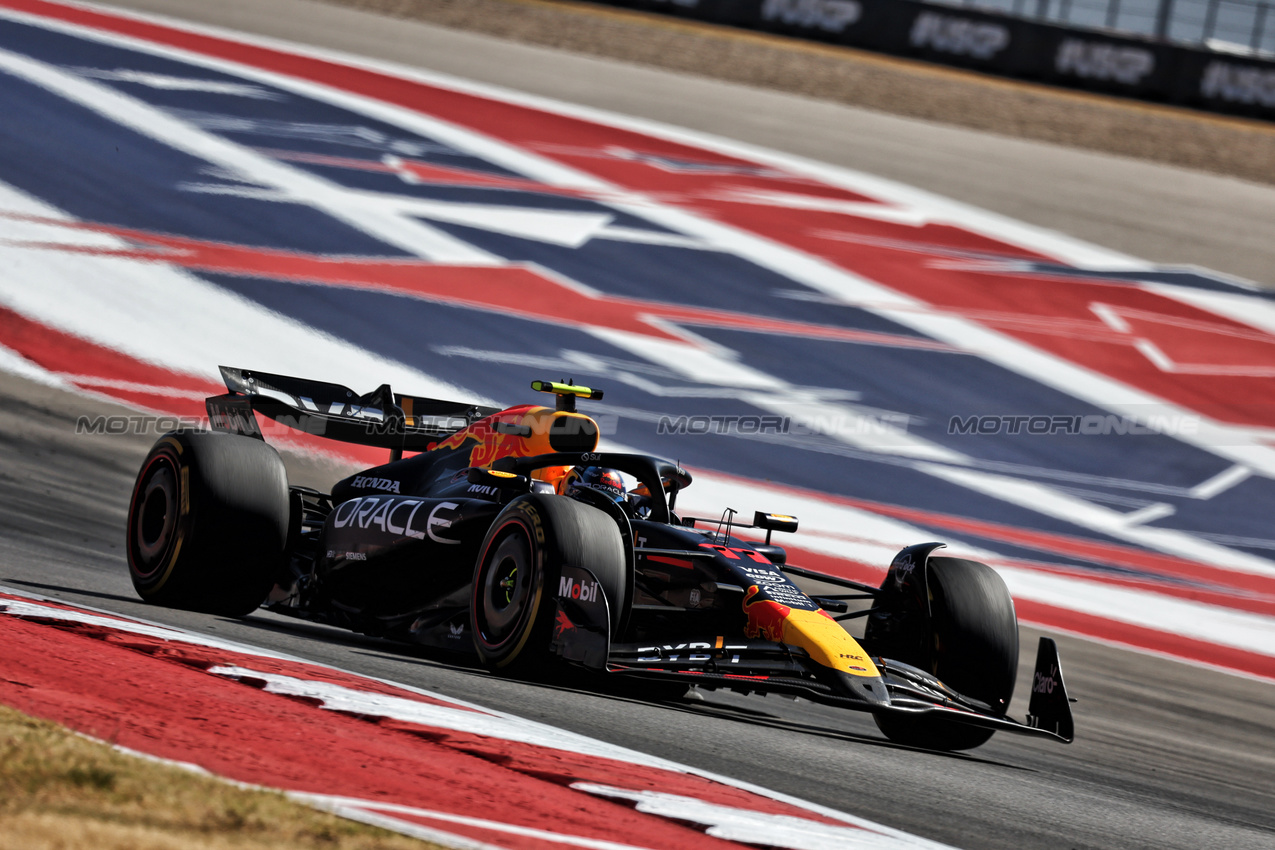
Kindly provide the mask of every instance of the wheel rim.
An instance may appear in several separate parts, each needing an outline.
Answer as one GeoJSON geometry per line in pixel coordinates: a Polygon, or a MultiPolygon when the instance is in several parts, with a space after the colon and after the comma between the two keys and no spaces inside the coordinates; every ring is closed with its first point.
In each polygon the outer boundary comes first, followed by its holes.
{"type": "Polygon", "coordinates": [[[161,456],[154,459],[144,475],[138,489],[131,525],[135,572],[142,578],[153,576],[163,565],[174,541],[178,520],[178,484],[176,470],[169,459],[161,456]]]}
{"type": "Polygon", "coordinates": [[[523,527],[515,524],[510,530],[499,536],[485,562],[480,580],[477,630],[483,642],[492,648],[498,648],[516,638],[530,614],[534,593],[534,570],[530,544],[523,527]]]}

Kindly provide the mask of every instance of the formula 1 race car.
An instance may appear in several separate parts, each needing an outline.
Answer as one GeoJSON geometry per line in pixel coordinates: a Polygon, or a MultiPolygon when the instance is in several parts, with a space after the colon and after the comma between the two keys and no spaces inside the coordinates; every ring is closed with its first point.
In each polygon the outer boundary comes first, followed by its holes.
{"type": "Polygon", "coordinates": [[[411,643],[473,653],[487,669],[534,677],[576,668],[586,681],[645,679],[654,694],[687,687],[798,695],[816,702],[871,712],[884,735],[896,742],[944,750],[976,748],[999,730],[1073,740],[1073,721],[1054,641],[1041,637],[1026,724],[1007,717],[1018,666],[1018,626],[1012,601],[1001,577],[982,563],[934,554],[943,544],[925,543],[901,550],[878,587],[791,566],[771,533],[796,531],[799,522],[791,516],[757,512],[749,523],[677,515],[676,499],[693,477],[676,463],[640,454],[597,452],[598,424],[576,409],[577,399],[601,399],[602,392],[568,383],[533,381],[532,388],[556,396],[554,408],[527,404],[502,410],[396,394],[386,384],[363,396],[336,384],[221,367],[229,393],[206,400],[212,431],[179,431],[160,437],[141,467],[128,509],[127,548],[130,575],[140,597],[154,604],[240,616],[258,608],[411,643]],[[283,462],[263,438],[258,417],[323,437],[390,450],[389,462],[337,481],[329,494],[289,484],[283,462]],[[807,595],[793,577],[846,590],[834,595],[807,595]],[[866,617],[864,637],[856,640],[838,621],[866,617]]]}

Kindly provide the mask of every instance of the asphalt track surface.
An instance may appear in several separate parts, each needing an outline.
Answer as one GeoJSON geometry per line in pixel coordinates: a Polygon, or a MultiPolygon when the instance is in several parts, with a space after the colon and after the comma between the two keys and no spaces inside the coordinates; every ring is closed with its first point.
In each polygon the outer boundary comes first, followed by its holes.
{"type": "MultiPolygon", "coordinates": [[[[127,491],[151,437],[75,436],[76,416],[110,411],[109,406],[4,375],[0,387],[0,585],[203,631],[449,694],[771,787],[961,847],[1269,847],[1275,840],[1275,709],[1271,685],[1067,638],[1060,640],[1069,688],[1077,698],[1078,743],[1068,747],[1002,735],[967,757],[907,750],[885,743],[869,719],[786,700],[707,695],[705,700],[671,707],[507,681],[373,641],[263,615],[235,621],[152,608],[137,601],[128,582],[121,552],[127,491]]],[[[293,479],[322,486],[335,478],[335,471],[298,465],[293,479]]],[[[1022,715],[1027,689],[1024,676],[1013,712],[1022,715]]],[[[1024,648],[1033,649],[1036,635],[1024,629],[1024,648]]],[[[496,55],[485,61],[490,68],[509,67],[496,55]]],[[[248,28],[250,21],[239,18],[220,22],[248,28]]],[[[541,50],[537,61],[554,61],[541,50]]]]}
{"type": "MultiPolygon", "coordinates": [[[[1063,636],[1059,638],[1068,688],[1076,698],[1077,741],[1069,746],[1003,734],[968,755],[950,755],[898,747],[885,742],[868,717],[781,698],[705,693],[703,699],[665,705],[495,678],[445,657],[430,657],[384,642],[262,613],[235,620],[153,607],[138,601],[128,579],[122,548],[125,513],[133,477],[154,436],[76,435],[75,422],[79,416],[131,412],[0,373],[0,586],[181,627],[428,689],[802,797],[963,848],[1269,848],[1275,836],[1271,791],[1275,786],[1275,716],[1271,685],[1063,636]]],[[[1037,632],[1023,628],[1020,678],[1011,715],[1023,715],[1037,632]]],[[[318,485],[331,481],[337,470],[290,458],[290,479],[318,485]]]]}

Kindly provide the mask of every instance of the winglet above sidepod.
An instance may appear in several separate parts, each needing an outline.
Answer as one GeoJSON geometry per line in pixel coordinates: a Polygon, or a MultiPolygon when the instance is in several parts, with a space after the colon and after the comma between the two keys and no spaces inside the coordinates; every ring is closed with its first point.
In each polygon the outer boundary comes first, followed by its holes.
{"type": "Polygon", "coordinates": [[[1051,733],[1069,743],[1074,740],[1074,724],[1069,699],[1066,692],[1057,646],[1053,639],[1041,636],[1039,645],[1027,718],[1028,725],[1051,733]]]}

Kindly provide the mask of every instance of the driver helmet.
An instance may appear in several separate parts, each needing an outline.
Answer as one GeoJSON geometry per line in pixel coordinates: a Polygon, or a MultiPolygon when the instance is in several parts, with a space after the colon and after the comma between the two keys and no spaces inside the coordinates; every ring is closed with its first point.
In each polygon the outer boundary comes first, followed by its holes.
{"type": "Polygon", "coordinates": [[[618,471],[608,468],[592,466],[585,467],[577,466],[567,473],[558,483],[558,494],[574,498],[580,489],[591,489],[599,492],[618,503],[624,504],[627,497],[626,489],[622,477],[618,471]]]}

